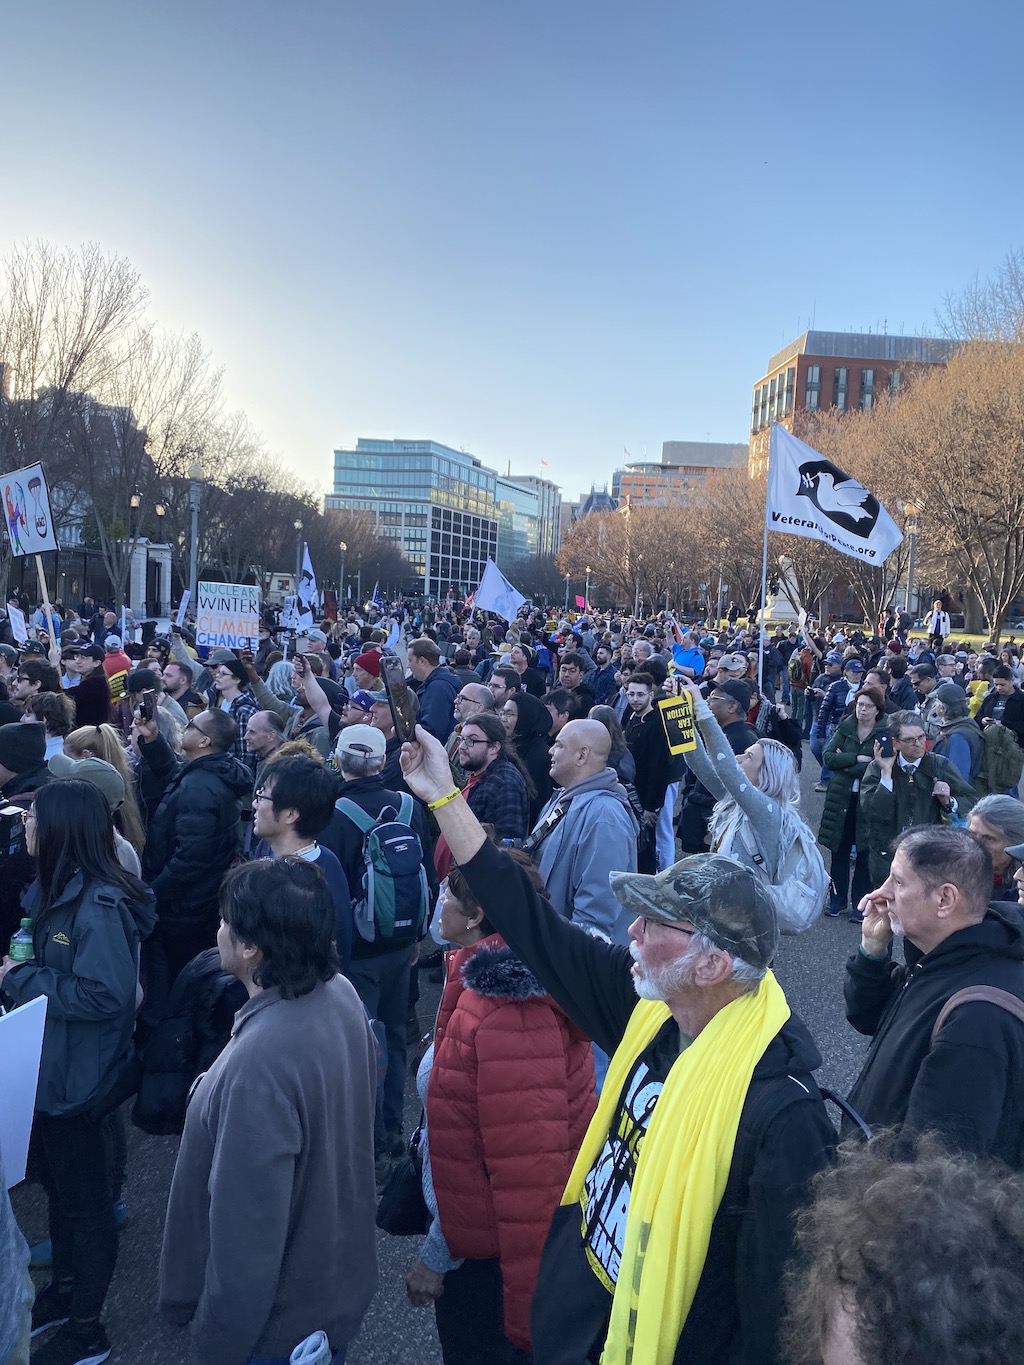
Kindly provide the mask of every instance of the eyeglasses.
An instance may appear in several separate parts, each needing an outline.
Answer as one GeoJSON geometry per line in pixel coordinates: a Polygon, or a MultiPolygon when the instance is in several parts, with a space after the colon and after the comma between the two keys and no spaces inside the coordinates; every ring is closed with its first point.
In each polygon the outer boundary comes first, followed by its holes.
{"type": "Polygon", "coordinates": [[[669,923],[659,918],[649,917],[641,915],[640,918],[644,925],[644,933],[648,932],[649,928],[652,923],[668,929],[674,932],[685,934],[689,936],[695,935],[699,932],[695,929],[690,929],[669,923]]]}
{"type": "Polygon", "coordinates": [[[472,747],[473,745],[482,744],[486,745],[495,742],[485,738],[475,738],[467,739],[461,736],[459,742],[459,747],[472,747]]]}
{"type": "Polygon", "coordinates": [[[254,791],[253,798],[254,803],[264,800],[273,801],[272,794],[266,792],[265,787],[260,787],[254,791]]]}
{"type": "Polygon", "coordinates": [[[21,813],[21,818],[24,823],[27,823],[31,820],[36,820],[37,816],[33,810],[27,809],[21,813]]]}

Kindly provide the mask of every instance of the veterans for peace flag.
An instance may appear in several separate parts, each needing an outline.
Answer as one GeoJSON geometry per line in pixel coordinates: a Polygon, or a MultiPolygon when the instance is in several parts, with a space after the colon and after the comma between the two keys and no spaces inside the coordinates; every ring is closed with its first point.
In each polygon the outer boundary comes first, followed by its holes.
{"type": "Polygon", "coordinates": [[[771,427],[767,499],[767,529],[828,543],[838,551],[872,564],[881,564],[903,539],[902,533],[872,493],[778,423],[771,427]]]}
{"type": "Polygon", "coordinates": [[[475,609],[493,612],[509,622],[513,621],[526,601],[525,597],[515,589],[500,571],[492,560],[488,557],[482,578],[475,595],[475,609]]]}

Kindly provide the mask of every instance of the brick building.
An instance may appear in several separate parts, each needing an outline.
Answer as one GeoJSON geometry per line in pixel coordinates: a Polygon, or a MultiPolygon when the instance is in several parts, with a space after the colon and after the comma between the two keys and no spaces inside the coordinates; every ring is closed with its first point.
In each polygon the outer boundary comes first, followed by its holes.
{"type": "Polygon", "coordinates": [[[775,419],[792,432],[794,415],[798,411],[869,409],[883,394],[896,392],[910,370],[923,366],[947,363],[958,343],[942,339],[873,334],[808,331],[770,358],[765,375],[754,384],[749,453],[750,473],[760,473],[767,464],[770,423],[775,419]]]}

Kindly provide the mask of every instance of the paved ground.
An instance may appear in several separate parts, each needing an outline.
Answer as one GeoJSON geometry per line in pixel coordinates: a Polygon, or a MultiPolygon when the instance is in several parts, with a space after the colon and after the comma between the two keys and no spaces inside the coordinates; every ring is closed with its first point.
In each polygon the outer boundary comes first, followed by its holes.
{"type": "MultiPolygon", "coordinates": [[[[127,1365],[188,1365],[186,1334],[163,1326],[155,1311],[155,1287],[162,1221],[176,1150],[176,1140],[153,1138],[132,1130],[127,1197],[132,1219],[121,1235],[121,1253],[106,1315],[115,1350],[112,1359],[127,1365]]],[[[801,1014],[819,1045],[825,1060],[818,1080],[844,1094],[856,1074],[865,1044],[844,1022],[841,991],[844,961],[859,940],[859,930],[845,921],[823,919],[800,938],[783,940],[776,971],[795,1010],[801,1014]]],[[[416,1253],[416,1239],[395,1239],[379,1234],[380,1289],[348,1358],[352,1365],[441,1365],[432,1312],[408,1307],[402,1276],[416,1253]]],[[[15,1195],[15,1208],[30,1241],[45,1235],[45,1207],[37,1189],[22,1189],[15,1195]]],[[[817,775],[809,756],[802,782],[805,817],[816,830],[823,799],[811,790],[817,775]]],[[[440,988],[422,972],[421,1020],[429,1027],[440,988]]],[[[414,1126],[419,1113],[411,1080],[407,1102],[407,1130],[414,1126]]]]}

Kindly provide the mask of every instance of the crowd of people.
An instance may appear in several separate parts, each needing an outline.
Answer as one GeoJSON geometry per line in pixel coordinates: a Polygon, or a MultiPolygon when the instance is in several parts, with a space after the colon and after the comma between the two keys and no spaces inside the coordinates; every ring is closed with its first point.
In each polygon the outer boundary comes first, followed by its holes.
{"type": "Polygon", "coordinates": [[[123,1220],[128,1116],[148,1132],[182,1132],[159,1258],[159,1311],[188,1330],[198,1365],[322,1365],[343,1360],[377,1289],[375,1220],[402,1195],[419,1235],[405,1282],[410,1303],[432,1310],[445,1365],[822,1361],[830,1365],[1016,1358],[1024,1325],[995,1282],[1022,1288],[1020,1218],[998,1197],[1024,1165],[1024,870],[1024,669],[1015,648],[958,648],[941,610],[918,638],[894,615],[879,635],[799,619],[767,633],[733,615],[726,627],[526,607],[512,623],[476,611],[395,603],[385,612],[350,613],[297,637],[266,616],[252,650],[200,649],[188,625],[126,641],[114,612],[59,610],[56,640],[30,610],[35,638],[18,643],[0,618],[0,985],[9,1009],[45,996],[47,1014],[27,1172],[47,1196],[50,1239],[28,1249],[0,1192],[0,1365],[64,1365],[98,1365],[112,1353],[103,1318],[123,1220]],[[842,916],[860,927],[844,980],[847,1021],[871,1042],[851,1093],[833,1113],[815,1080],[822,1056],[772,971],[781,937],[842,916]],[[975,1282],[951,1256],[942,1318],[905,1346],[911,1303],[935,1301],[938,1250],[925,1235],[932,1198],[963,1201],[975,1282]],[[381,679],[388,655],[404,656],[416,727],[411,738],[381,679]],[[443,969],[439,1010],[421,1046],[420,970],[443,969]],[[811,762],[825,806],[815,831],[800,808],[800,770],[811,762]],[[674,743],[665,714],[685,697],[694,745],[674,743]],[[406,1092],[413,1076],[423,1112],[414,1134],[405,1131],[406,1092]],[[922,1249],[909,1267],[899,1251],[915,1235],[922,1249]]]}

